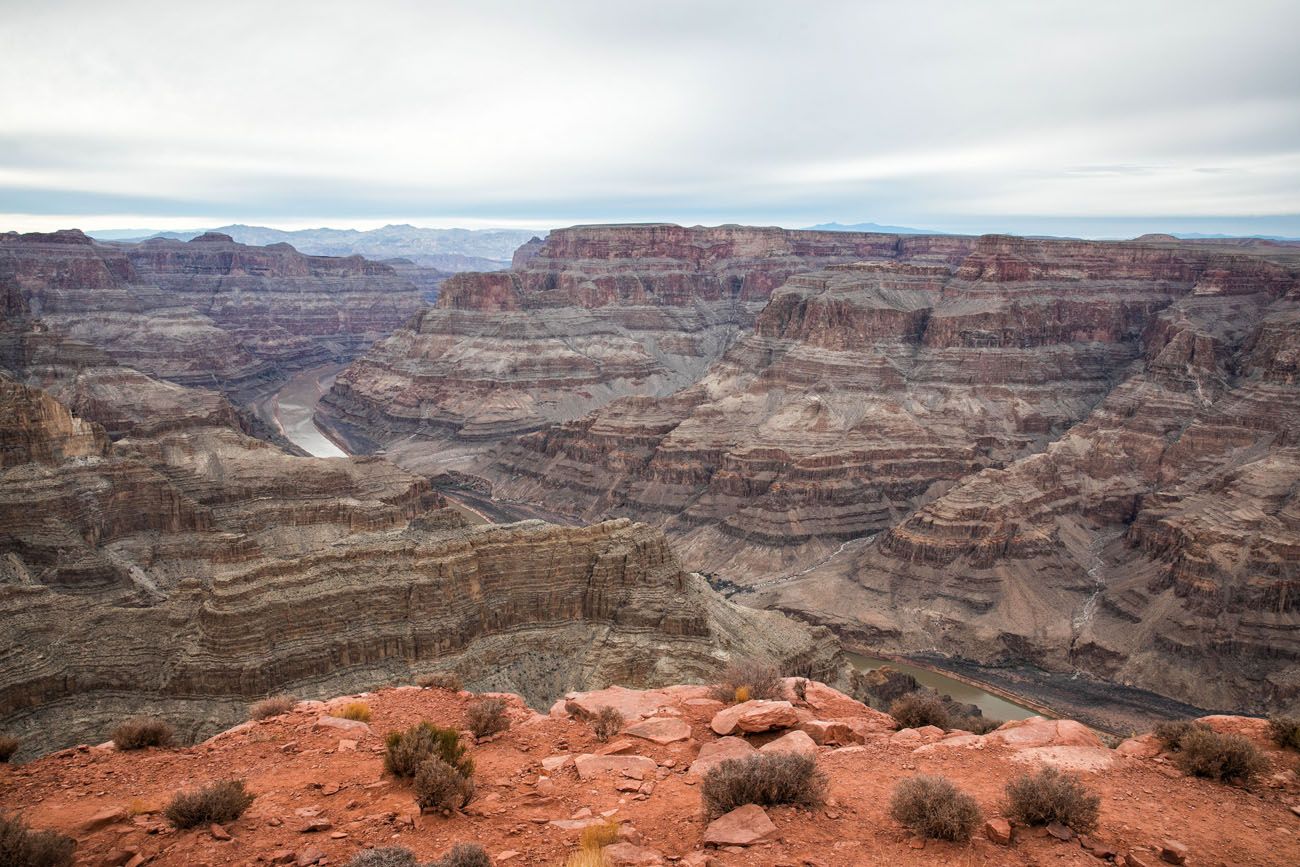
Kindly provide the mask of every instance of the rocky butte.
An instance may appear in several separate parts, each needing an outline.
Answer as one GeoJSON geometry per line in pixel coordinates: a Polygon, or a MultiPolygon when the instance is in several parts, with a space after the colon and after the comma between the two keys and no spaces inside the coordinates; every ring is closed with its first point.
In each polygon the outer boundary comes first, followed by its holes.
{"type": "Polygon", "coordinates": [[[1190,243],[1159,236],[1128,242],[858,235],[834,245],[821,233],[646,226],[575,227],[522,252],[512,271],[450,281],[438,307],[376,346],[340,377],[325,412],[357,444],[377,443],[410,468],[455,467],[484,479],[498,499],[536,505],[586,521],[622,515],[664,527],[689,568],[708,572],[750,604],[794,612],[875,650],[946,653],[988,665],[1025,665],[1132,684],[1205,707],[1264,710],[1300,708],[1298,481],[1300,260],[1295,247],[1264,242],[1190,243]]]}

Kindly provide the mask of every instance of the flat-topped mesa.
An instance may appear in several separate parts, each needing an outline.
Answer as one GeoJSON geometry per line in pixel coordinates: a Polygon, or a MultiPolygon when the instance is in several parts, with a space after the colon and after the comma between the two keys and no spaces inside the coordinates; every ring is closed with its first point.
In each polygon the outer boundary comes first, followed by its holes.
{"type": "Polygon", "coordinates": [[[29,308],[28,313],[62,334],[101,348],[119,361],[150,374],[188,384],[210,384],[234,391],[275,375],[278,371],[333,357],[347,357],[402,323],[421,306],[421,290],[389,267],[357,257],[338,258],[305,256],[284,243],[262,248],[237,244],[224,235],[209,233],[187,243],[159,239],[138,244],[102,244],[75,230],[48,234],[0,234],[0,283],[17,288],[29,308]]]}
{"type": "MultiPolygon", "coordinates": [[[[835,263],[864,259],[895,259],[955,264],[974,245],[974,238],[903,237],[862,233],[811,232],[732,226],[687,228],[669,225],[579,226],[552,232],[545,241],[522,250],[510,272],[456,275],[443,284],[436,308],[424,312],[341,374],[320,407],[325,420],[358,446],[392,442],[415,432],[472,455],[490,443],[578,417],[626,395],[665,395],[695,383],[752,322],[770,293],[793,275],[835,263]]],[[[399,452],[399,458],[420,466],[419,445],[399,452]]]]}

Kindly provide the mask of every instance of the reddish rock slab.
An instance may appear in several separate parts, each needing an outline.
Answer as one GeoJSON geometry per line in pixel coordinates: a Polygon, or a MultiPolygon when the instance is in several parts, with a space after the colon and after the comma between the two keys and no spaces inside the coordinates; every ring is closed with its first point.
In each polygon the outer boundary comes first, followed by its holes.
{"type": "Polygon", "coordinates": [[[630,755],[605,755],[586,754],[575,757],[574,762],[580,779],[587,780],[595,778],[609,772],[640,771],[644,773],[653,773],[658,765],[654,760],[642,756],[630,755]]]}
{"type": "Polygon", "coordinates": [[[615,686],[603,690],[569,693],[565,698],[565,710],[572,716],[584,719],[594,719],[604,707],[611,707],[618,711],[626,721],[633,721],[656,715],[661,707],[670,706],[677,701],[676,697],[663,690],[638,690],[615,686]]]}
{"type": "Polygon", "coordinates": [[[665,858],[656,851],[627,842],[618,842],[602,848],[606,864],[610,867],[659,867],[666,864],[665,858]]]}
{"type": "Polygon", "coordinates": [[[648,740],[658,744],[663,745],[687,739],[691,736],[691,728],[689,724],[678,718],[666,717],[651,717],[626,728],[623,734],[648,740]]]}
{"type": "Polygon", "coordinates": [[[808,734],[815,743],[821,745],[846,745],[858,742],[852,728],[843,721],[835,720],[819,720],[815,719],[800,723],[799,729],[808,734]]]}
{"type": "Polygon", "coordinates": [[[755,804],[747,804],[729,812],[711,822],[705,830],[703,841],[706,845],[721,846],[749,846],[776,837],[777,829],[763,809],[755,804]]]}
{"type": "Polygon", "coordinates": [[[1091,729],[1073,720],[1048,720],[1041,717],[1032,717],[1025,720],[1013,721],[1004,724],[994,731],[985,736],[988,740],[1000,742],[1014,748],[1055,746],[1104,747],[1103,743],[1091,729]]]}
{"type": "Polygon", "coordinates": [[[711,768],[723,762],[731,759],[744,758],[757,752],[753,746],[740,737],[728,736],[704,744],[690,767],[689,772],[696,775],[703,775],[711,768]]]}
{"type": "Polygon", "coordinates": [[[361,721],[326,715],[319,717],[313,725],[313,729],[318,730],[327,728],[356,733],[370,733],[371,729],[367,723],[361,721]]]}
{"type": "Polygon", "coordinates": [[[726,708],[715,715],[710,724],[713,731],[720,735],[730,735],[738,732],[757,733],[796,726],[801,721],[790,701],[751,700],[726,708]]]}
{"type": "Polygon", "coordinates": [[[766,754],[789,752],[811,754],[815,755],[818,751],[818,746],[808,734],[801,730],[793,730],[772,741],[760,748],[760,752],[766,754]]]}
{"type": "Polygon", "coordinates": [[[986,821],[984,825],[985,836],[994,843],[1000,845],[1010,845],[1012,841],[1012,828],[1008,820],[1001,818],[994,818],[986,821]]]}

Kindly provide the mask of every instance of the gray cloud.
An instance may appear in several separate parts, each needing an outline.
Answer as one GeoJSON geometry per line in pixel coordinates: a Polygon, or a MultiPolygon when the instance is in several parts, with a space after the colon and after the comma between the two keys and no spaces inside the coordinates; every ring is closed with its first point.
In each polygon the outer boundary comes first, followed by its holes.
{"type": "Polygon", "coordinates": [[[783,223],[870,220],[956,230],[1048,231],[1054,225],[1162,227],[1252,225],[1280,234],[1300,213],[1300,56],[1293,47],[1300,7],[1284,0],[1240,0],[1229,9],[1212,2],[762,2],[479,2],[229,2],[213,8],[171,3],[7,2],[0,37],[0,75],[23,86],[0,89],[0,222],[25,227],[245,220],[285,224],[384,221],[519,223],[652,219],[783,223]]]}

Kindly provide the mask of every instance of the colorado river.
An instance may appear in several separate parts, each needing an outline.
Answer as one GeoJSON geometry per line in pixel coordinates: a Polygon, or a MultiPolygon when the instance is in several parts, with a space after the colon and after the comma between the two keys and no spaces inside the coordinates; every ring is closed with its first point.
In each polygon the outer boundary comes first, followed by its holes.
{"type": "Polygon", "coordinates": [[[943,695],[947,695],[958,702],[976,705],[986,718],[1006,721],[1023,719],[1034,716],[1037,712],[975,686],[928,669],[893,660],[874,658],[851,652],[846,654],[852,664],[861,671],[869,671],[885,666],[912,676],[925,687],[931,688],[943,695]]]}
{"type": "Polygon", "coordinates": [[[321,397],[331,386],[336,376],[347,365],[332,363],[299,371],[278,390],[255,401],[254,409],[263,420],[278,430],[290,441],[314,457],[344,457],[348,454],[321,432],[314,423],[315,408],[321,397]]]}

